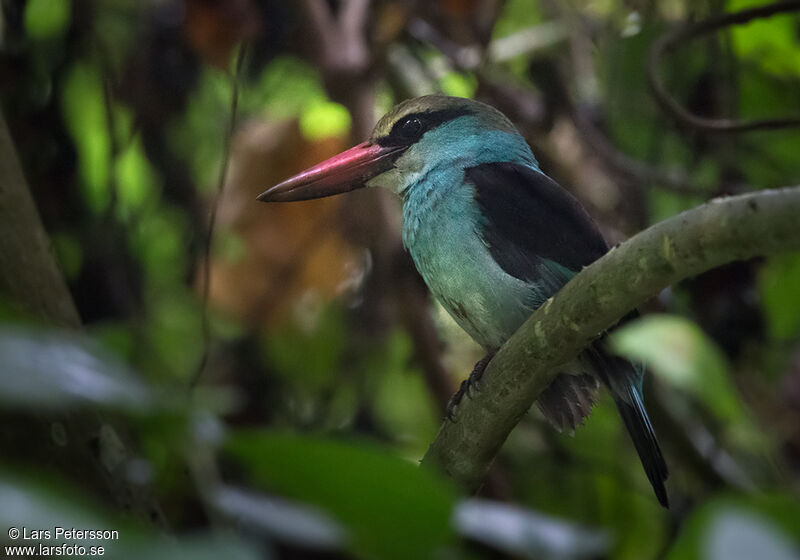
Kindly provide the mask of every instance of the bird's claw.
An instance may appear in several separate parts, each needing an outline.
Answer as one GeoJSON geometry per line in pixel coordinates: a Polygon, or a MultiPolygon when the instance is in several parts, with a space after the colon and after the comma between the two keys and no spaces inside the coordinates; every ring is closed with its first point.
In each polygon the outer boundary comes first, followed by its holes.
{"type": "Polygon", "coordinates": [[[452,396],[448,402],[446,408],[446,419],[453,423],[456,423],[455,413],[457,409],[460,398],[461,397],[457,398],[458,392],[452,396]]]}
{"type": "Polygon", "coordinates": [[[474,377],[467,378],[466,395],[471,398],[473,393],[473,392],[477,392],[481,390],[481,383],[478,375],[474,377]]]}
{"type": "Polygon", "coordinates": [[[494,354],[489,354],[478,361],[470,374],[466,379],[462,381],[460,387],[447,403],[446,410],[446,418],[452,422],[456,422],[455,417],[455,413],[459,404],[465,396],[472,398],[474,392],[480,391],[481,387],[480,381],[487,366],[494,354]]]}
{"type": "Polygon", "coordinates": [[[449,421],[456,423],[455,416],[457,408],[464,396],[469,394],[468,387],[468,383],[469,379],[462,381],[459,388],[448,401],[446,408],[446,416],[449,421]]]}

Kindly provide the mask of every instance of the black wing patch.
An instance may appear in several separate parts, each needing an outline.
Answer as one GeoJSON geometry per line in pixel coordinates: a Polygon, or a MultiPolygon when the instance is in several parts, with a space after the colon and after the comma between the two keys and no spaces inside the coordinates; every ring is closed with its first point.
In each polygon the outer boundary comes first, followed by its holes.
{"type": "Polygon", "coordinates": [[[539,281],[554,273],[548,269],[546,259],[576,273],[607,252],[608,247],[594,222],[577,200],[549,177],[526,166],[505,162],[482,164],[465,170],[466,179],[475,187],[475,196],[485,219],[482,234],[493,258],[504,271],[517,278],[528,281],[539,281]]]}

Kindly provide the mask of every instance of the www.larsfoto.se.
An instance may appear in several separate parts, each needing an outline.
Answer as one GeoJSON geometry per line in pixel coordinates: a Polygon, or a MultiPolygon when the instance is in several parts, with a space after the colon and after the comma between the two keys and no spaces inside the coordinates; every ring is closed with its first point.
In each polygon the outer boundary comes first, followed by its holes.
{"type": "Polygon", "coordinates": [[[35,545],[13,545],[4,547],[5,557],[10,558],[18,557],[35,556],[45,557],[48,556],[63,556],[67,557],[72,556],[103,556],[106,549],[102,546],[91,546],[87,547],[82,545],[64,543],[57,545],[49,545],[42,543],[35,545]]]}

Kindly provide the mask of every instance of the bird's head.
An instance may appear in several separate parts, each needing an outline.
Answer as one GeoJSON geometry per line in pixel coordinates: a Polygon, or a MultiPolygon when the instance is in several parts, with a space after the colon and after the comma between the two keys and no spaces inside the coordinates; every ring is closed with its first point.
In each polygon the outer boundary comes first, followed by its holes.
{"type": "Polygon", "coordinates": [[[439,95],[429,95],[408,100],[396,106],[379,120],[368,140],[288,179],[259,195],[258,199],[267,202],[293,201],[320,198],[349,191],[366,186],[383,186],[401,194],[429,171],[439,166],[461,165],[465,167],[493,161],[510,161],[535,165],[535,160],[529,148],[512,123],[500,112],[491,106],[469,99],[439,95]]]}

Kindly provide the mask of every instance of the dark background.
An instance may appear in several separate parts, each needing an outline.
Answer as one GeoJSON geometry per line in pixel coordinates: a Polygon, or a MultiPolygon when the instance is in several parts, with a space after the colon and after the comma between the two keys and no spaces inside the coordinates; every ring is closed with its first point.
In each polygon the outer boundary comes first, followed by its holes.
{"type": "MultiPolygon", "coordinates": [[[[761,4],[753,1],[521,0],[337,1],[219,0],[2,0],[0,15],[0,103],[13,144],[0,144],[0,160],[12,163],[15,151],[70,294],[24,262],[3,272],[31,289],[36,301],[74,302],[80,319],[30,311],[36,304],[0,293],[0,527],[46,528],[54,524],[123,530],[119,541],[104,541],[109,556],[149,558],[693,558],[767,560],[798,557],[800,525],[800,254],[728,265],[666,290],[644,308],[647,318],[620,335],[618,351],[649,363],[646,401],[670,466],[670,511],[658,507],[611,400],[606,396],[576,435],[557,433],[534,411],[511,434],[476,502],[466,500],[447,482],[414,466],[436,434],[446,400],[482,353],[431,300],[400,244],[398,202],[386,193],[366,191],[304,204],[262,205],[254,197],[267,187],[367,137],[375,120],[399,100],[435,91],[476,98],[500,108],[524,132],[544,170],[582,201],[612,244],[712,197],[794,184],[800,176],[800,132],[788,126],[740,133],[710,132],[660,107],[647,85],[647,70],[661,77],[666,92],[696,117],[711,119],[796,119],[800,111],[800,20],[794,11],[679,42],[655,67],[647,56],[655,40],[671,28],[761,4]]],[[[0,246],[36,261],[35,222],[20,215],[19,238],[0,246]]]]}

